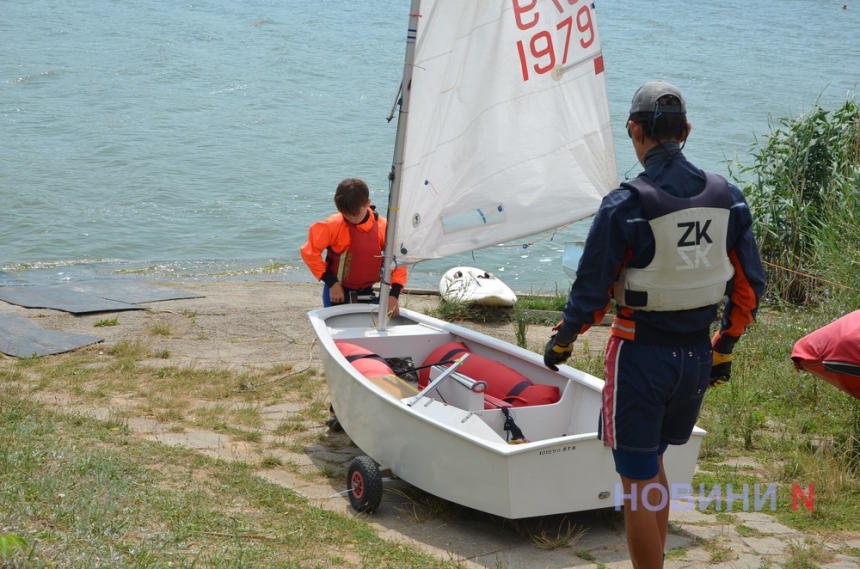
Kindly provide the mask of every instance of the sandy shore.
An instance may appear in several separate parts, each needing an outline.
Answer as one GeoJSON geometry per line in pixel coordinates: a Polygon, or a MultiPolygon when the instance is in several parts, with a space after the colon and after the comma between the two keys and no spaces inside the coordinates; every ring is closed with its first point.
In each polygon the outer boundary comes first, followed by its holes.
{"type": "MultiPolygon", "coordinates": [[[[314,334],[307,317],[308,311],[321,306],[321,285],[280,281],[255,281],[226,280],[202,282],[156,282],[152,283],[204,295],[200,298],[146,303],[147,310],[76,315],[48,309],[29,309],[0,302],[0,310],[26,317],[43,328],[80,333],[103,338],[105,347],[125,338],[145,335],[151,344],[151,352],[169,350],[171,365],[205,367],[215,366],[238,370],[283,364],[320,366],[314,334]],[[101,320],[117,318],[118,325],[95,327],[101,320]],[[150,331],[159,328],[170,332],[162,336],[150,331]]],[[[515,330],[510,323],[481,324],[464,321],[464,326],[480,330],[515,344],[515,330]]],[[[403,294],[400,306],[421,312],[438,305],[439,296],[423,294],[403,294]]],[[[552,332],[547,326],[532,325],[528,331],[528,344],[531,349],[540,350],[552,332]]],[[[602,340],[595,339],[588,345],[602,348],[602,340]]],[[[605,330],[594,329],[593,335],[601,335],[605,330]]]]}

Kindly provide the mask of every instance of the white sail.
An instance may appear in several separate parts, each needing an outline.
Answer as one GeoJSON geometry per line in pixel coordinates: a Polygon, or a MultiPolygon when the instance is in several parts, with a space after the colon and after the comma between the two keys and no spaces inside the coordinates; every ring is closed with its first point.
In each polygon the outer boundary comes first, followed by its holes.
{"type": "Polygon", "coordinates": [[[424,0],[421,5],[411,87],[394,249],[398,264],[443,257],[531,235],[593,215],[602,197],[618,183],[601,50],[594,6],[578,0],[424,0]]]}

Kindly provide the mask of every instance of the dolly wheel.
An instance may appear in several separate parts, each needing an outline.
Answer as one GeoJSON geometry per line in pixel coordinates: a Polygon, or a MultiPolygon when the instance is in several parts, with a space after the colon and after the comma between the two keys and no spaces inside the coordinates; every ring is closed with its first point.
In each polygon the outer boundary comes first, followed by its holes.
{"type": "Polygon", "coordinates": [[[381,502],[383,489],[382,479],[379,467],[369,456],[363,455],[355,458],[350,465],[347,477],[348,492],[351,505],[358,513],[371,513],[377,509],[381,502]]]}

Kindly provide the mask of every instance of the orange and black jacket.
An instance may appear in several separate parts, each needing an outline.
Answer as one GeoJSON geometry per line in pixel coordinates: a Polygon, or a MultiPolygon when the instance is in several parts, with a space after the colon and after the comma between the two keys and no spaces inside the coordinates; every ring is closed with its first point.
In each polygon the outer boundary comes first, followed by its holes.
{"type": "MultiPolygon", "coordinates": [[[[343,218],[342,214],[336,213],[322,221],[316,222],[309,227],[308,240],[300,249],[301,256],[311,271],[315,278],[323,282],[330,287],[338,282],[336,269],[323,255],[330,256],[331,254],[340,255],[347,251],[351,245],[350,228],[350,223],[343,218]]],[[[385,218],[378,215],[371,207],[368,211],[368,215],[362,223],[354,226],[356,230],[363,232],[371,231],[376,226],[380,251],[384,250],[387,222],[385,218]]],[[[391,295],[397,297],[405,285],[407,278],[407,270],[405,266],[401,266],[394,269],[392,274],[391,295]]],[[[367,262],[374,261],[367,258],[367,262]]]]}

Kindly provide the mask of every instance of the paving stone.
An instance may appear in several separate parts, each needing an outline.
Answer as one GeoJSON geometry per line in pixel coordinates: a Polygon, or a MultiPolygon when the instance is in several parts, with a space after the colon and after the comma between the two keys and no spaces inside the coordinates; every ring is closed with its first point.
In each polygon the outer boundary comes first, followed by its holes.
{"type": "MultiPolygon", "coordinates": [[[[633,567],[632,563],[628,560],[621,560],[623,561],[618,561],[606,563],[603,563],[602,566],[608,569],[632,569],[633,567]]],[[[598,568],[602,565],[597,565],[598,568]]]]}
{"type": "Polygon", "coordinates": [[[282,404],[274,405],[264,407],[259,411],[263,415],[280,415],[287,416],[301,412],[305,410],[307,406],[306,404],[290,403],[286,403],[282,404]]]}
{"type": "Polygon", "coordinates": [[[142,433],[166,433],[171,431],[174,427],[169,424],[146,418],[128,418],[125,421],[129,429],[135,432],[142,433]]]}
{"type": "Polygon", "coordinates": [[[585,549],[581,548],[579,549],[594,554],[595,551],[602,551],[616,548],[619,542],[619,537],[614,533],[606,531],[589,531],[586,535],[582,542],[587,544],[585,549]]]}
{"type": "Polygon", "coordinates": [[[161,433],[152,435],[148,435],[144,438],[173,446],[180,446],[185,448],[200,449],[212,449],[221,447],[228,439],[223,435],[206,431],[186,431],[179,433],[161,433]]]}
{"type": "Polygon", "coordinates": [[[702,562],[698,561],[692,561],[688,559],[684,558],[685,559],[667,559],[664,563],[664,569],[696,569],[702,567],[702,562]]]}
{"type": "Polygon", "coordinates": [[[695,539],[687,535],[676,535],[671,533],[667,535],[666,546],[666,550],[670,550],[676,548],[684,548],[686,549],[694,545],[695,539]]]}
{"type": "Polygon", "coordinates": [[[670,511],[670,522],[687,523],[716,523],[716,518],[712,515],[703,513],[692,507],[693,508],[678,503],[677,501],[673,501],[670,511]]]}
{"type": "Polygon", "coordinates": [[[781,555],[788,546],[786,541],[773,537],[745,537],[740,539],[750,548],[760,555],[781,555]]]}
{"type": "Polygon", "coordinates": [[[596,557],[595,558],[598,564],[608,568],[628,569],[633,567],[630,561],[626,546],[623,549],[618,551],[602,550],[595,552],[589,552],[596,557]]]}
{"type": "Polygon", "coordinates": [[[696,548],[688,551],[684,558],[686,560],[692,562],[694,567],[703,567],[710,563],[711,557],[710,553],[701,548],[696,548]]]}
{"type": "Polygon", "coordinates": [[[312,453],[315,460],[320,460],[332,463],[345,464],[351,462],[354,456],[347,453],[321,451],[312,453]]]}
{"type": "Polygon", "coordinates": [[[753,520],[747,519],[743,519],[739,522],[744,525],[767,535],[790,536],[799,534],[796,530],[790,528],[775,521],[774,519],[767,516],[767,519],[757,519],[753,520]]]}
{"type": "Polygon", "coordinates": [[[772,515],[761,512],[737,512],[736,516],[739,522],[745,525],[749,525],[754,522],[771,522],[775,521],[772,515]]]}
{"type": "Polygon", "coordinates": [[[756,470],[761,469],[761,465],[758,461],[751,457],[733,457],[717,464],[736,468],[740,470],[756,470]]]}
{"type": "Polygon", "coordinates": [[[739,552],[737,558],[734,562],[733,568],[746,568],[757,569],[763,566],[773,566],[764,564],[770,561],[764,556],[745,551],[743,552],[739,552]]]}
{"type": "Polygon", "coordinates": [[[682,530],[696,538],[703,540],[708,540],[716,538],[727,538],[735,536],[734,530],[728,526],[716,525],[696,525],[686,524],[681,526],[682,530]]]}
{"type": "Polygon", "coordinates": [[[299,466],[315,466],[312,457],[304,454],[285,451],[281,451],[276,455],[282,457],[285,462],[299,466]]]}
{"type": "Polygon", "coordinates": [[[821,564],[820,569],[856,569],[860,566],[857,559],[852,557],[840,554],[836,556],[836,559],[826,564],[821,564]]]}

